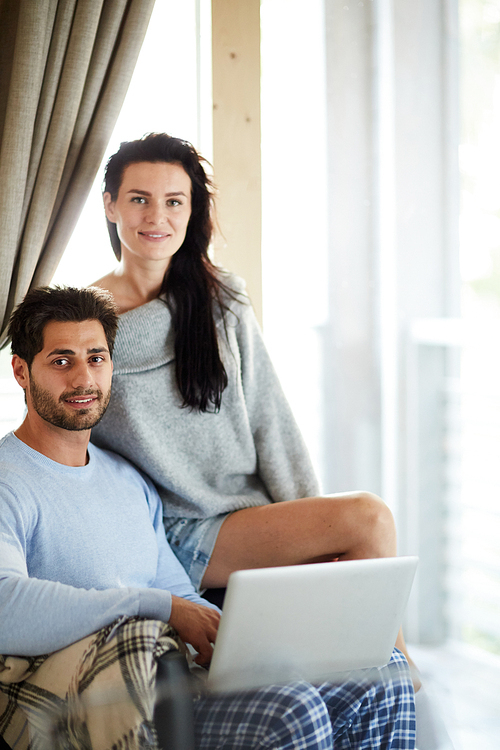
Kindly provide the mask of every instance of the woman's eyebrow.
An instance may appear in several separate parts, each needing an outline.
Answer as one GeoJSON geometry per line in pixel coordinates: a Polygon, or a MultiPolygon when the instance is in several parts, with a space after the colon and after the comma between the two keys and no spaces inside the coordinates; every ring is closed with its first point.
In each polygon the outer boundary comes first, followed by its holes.
{"type": "MultiPolygon", "coordinates": [[[[150,192],[138,189],[132,189],[128,191],[127,190],[127,194],[132,193],[142,195],[147,197],[152,195],[150,192]]],[[[186,194],[182,191],[171,191],[173,192],[169,192],[165,193],[165,196],[168,197],[182,196],[186,197],[186,194]]]]}

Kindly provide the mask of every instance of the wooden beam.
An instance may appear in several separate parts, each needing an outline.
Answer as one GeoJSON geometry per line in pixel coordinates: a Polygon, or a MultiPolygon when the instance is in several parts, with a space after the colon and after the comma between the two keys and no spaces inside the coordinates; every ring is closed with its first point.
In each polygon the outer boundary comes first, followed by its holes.
{"type": "Polygon", "coordinates": [[[218,237],[215,247],[215,261],[246,279],[248,292],[258,317],[262,322],[261,214],[260,45],[260,0],[212,0],[213,142],[213,157],[215,182],[220,192],[218,202],[218,218],[222,236],[218,237]]]}

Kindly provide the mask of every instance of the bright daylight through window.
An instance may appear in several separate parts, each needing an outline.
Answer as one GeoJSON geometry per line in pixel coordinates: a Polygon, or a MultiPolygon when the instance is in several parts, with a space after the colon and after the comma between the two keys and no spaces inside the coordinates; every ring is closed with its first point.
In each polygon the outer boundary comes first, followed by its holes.
{"type": "Polygon", "coordinates": [[[453,612],[459,624],[457,636],[500,655],[500,554],[498,544],[500,533],[500,380],[500,121],[500,2],[496,0],[460,0],[461,35],[461,134],[460,157],[461,183],[461,264],[463,284],[462,305],[465,332],[462,359],[462,407],[461,520],[457,535],[462,541],[458,552],[463,570],[460,595],[460,612],[453,612]]]}

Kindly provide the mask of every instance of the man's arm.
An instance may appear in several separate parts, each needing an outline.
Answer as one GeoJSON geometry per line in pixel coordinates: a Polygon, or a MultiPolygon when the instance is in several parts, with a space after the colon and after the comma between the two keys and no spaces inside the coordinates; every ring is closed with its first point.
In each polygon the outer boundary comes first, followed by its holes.
{"type": "Polygon", "coordinates": [[[30,577],[27,557],[28,539],[37,539],[39,527],[43,524],[42,512],[31,509],[27,512],[25,506],[7,485],[0,481],[0,654],[37,655],[58,650],[108,624],[121,615],[150,617],[168,621],[171,611],[171,596],[169,592],[148,589],[122,588],[103,590],[81,588],[57,582],[57,569],[51,581],[30,577]]]}
{"type": "Polygon", "coordinates": [[[148,483],[150,516],[155,528],[158,545],[158,558],[157,575],[150,588],[109,588],[104,590],[79,588],[52,580],[45,580],[29,577],[25,542],[26,520],[19,508],[19,503],[6,487],[0,488],[3,501],[0,525],[0,654],[36,655],[55,651],[94,632],[121,616],[141,616],[164,621],[179,627],[179,635],[198,650],[206,661],[210,652],[206,646],[213,640],[219,617],[218,610],[200,597],[195,591],[187,575],[168,545],[161,520],[161,503],[155,490],[148,483]],[[182,600],[172,610],[172,596],[189,598],[185,605],[182,600]]]}
{"type": "Polygon", "coordinates": [[[28,577],[25,560],[11,544],[0,537],[0,654],[29,656],[49,653],[61,649],[103,627],[122,615],[131,616],[137,615],[168,622],[171,614],[171,596],[169,592],[155,589],[137,589],[131,588],[100,590],[86,590],[55,582],[28,577]]]}

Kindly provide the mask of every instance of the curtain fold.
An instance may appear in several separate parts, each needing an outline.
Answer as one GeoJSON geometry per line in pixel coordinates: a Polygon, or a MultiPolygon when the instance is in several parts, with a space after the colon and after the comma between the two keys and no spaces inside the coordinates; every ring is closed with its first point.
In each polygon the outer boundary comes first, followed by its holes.
{"type": "Polygon", "coordinates": [[[49,283],[75,226],[100,164],[127,91],[154,4],[154,0],[0,0],[0,199],[0,346],[5,343],[8,320],[12,310],[30,288],[49,283]]]}

